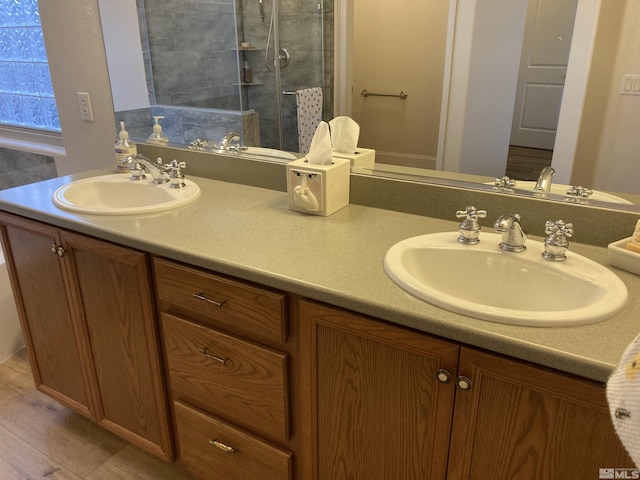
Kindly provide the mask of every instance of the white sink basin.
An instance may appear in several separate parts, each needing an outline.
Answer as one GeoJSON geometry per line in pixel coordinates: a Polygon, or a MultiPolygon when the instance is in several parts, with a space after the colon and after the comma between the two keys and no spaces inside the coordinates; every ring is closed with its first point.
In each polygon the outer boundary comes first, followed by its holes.
{"type": "Polygon", "coordinates": [[[133,181],[127,174],[112,174],[73,181],[57,189],[53,196],[53,203],[58,207],[65,210],[78,213],[98,215],[125,215],[149,213],[163,211],[188,204],[196,200],[200,195],[200,189],[197,184],[187,179],[183,188],[170,188],[169,183],[154,185],[150,176],[143,180],[133,181]]]}
{"type": "Polygon", "coordinates": [[[414,237],[399,242],[390,248],[384,259],[384,268],[391,279],[406,291],[427,302],[453,312],[499,323],[529,326],[564,326],[594,323],[612,317],[624,308],[628,293],[625,285],[615,274],[605,267],[569,250],[566,262],[550,262],[542,258],[543,243],[528,239],[526,251],[521,253],[504,252],[498,246],[501,240],[500,234],[481,232],[479,245],[472,246],[462,245],[457,240],[457,232],[445,232],[414,237]]]}

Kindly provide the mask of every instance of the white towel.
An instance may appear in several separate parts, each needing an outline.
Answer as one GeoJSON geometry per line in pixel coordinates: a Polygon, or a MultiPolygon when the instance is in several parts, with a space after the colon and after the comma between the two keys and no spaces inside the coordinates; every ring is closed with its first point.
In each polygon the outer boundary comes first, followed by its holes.
{"type": "Polygon", "coordinates": [[[607,385],[607,397],[611,416],[616,432],[635,464],[640,467],[640,335],[626,349],[619,364],[608,380],[607,385]]]}
{"type": "Polygon", "coordinates": [[[323,99],[322,89],[319,87],[301,89],[296,91],[298,129],[299,148],[299,152],[305,154],[309,152],[311,141],[319,123],[322,121],[323,99]]]}

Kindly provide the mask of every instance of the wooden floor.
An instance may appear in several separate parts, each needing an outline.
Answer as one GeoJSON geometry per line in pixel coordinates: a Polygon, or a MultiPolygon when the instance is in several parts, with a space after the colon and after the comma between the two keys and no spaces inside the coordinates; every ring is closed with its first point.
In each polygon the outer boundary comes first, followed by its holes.
{"type": "Polygon", "coordinates": [[[541,170],[545,167],[551,165],[553,151],[522,147],[510,146],[509,150],[506,174],[509,177],[516,180],[522,180],[537,181],[541,170]]]}
{"type": "Polygon", "coordinates": [[[130,444],[56,402],[35,389],[25,349],[0,365],[0,480],[48,479],[59,480],[192,480],[193,478],[178,468],[130,444]]]}

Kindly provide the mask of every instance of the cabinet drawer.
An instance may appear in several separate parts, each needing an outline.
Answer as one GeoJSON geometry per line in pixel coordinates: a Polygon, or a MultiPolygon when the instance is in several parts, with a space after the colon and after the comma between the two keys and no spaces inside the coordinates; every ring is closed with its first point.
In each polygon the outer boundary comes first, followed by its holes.
{"type": "Polygon", "coordinates": [[[257,345],[209,328],[195,324],[163,312],[162,319],[170,385],[175,399],[182,399],[245,428],[265,434],[277,439],[286,441],[289,437],[288,419],[287,354],[257,345]]]}
{"type": "Polygon", "coordinates": [[[248,480],[252,479],[275,480],[287,480],[292,478],[292,454],[233,427],[216,418],[178,402],[174,402],[178,438],[179,460],[187,469],[202,479],[215,479],[248,480]]]}
{"type": "Polygon", "coordinates": [[[154,262],[156,276],[158,297],[161,302],[166,302],[176,307],[176,311],[194,313],[198,320],[232,332],[251,337],[275,340],[279,342],[286,342],[286,296],[281,293],[246,283],[239,282],[204,271],[156,258],[154,262]]]}

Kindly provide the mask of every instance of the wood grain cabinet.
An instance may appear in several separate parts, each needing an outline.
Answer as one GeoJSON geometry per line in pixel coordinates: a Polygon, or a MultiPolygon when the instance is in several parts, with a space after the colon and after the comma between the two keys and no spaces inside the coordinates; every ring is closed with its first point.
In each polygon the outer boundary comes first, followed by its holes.
{"type": "Polygon", "coordinates": [[[296,444],[292,434],[290,398],[291,387],[290,368],[292,349],[288,331],[286,294],[156,257],[154,261],[158,304],[161,315],[162,334],[168,382],[172,399],[178,461],[188,470],[203,479],[262,479],[285,480],[293,478],[294,471],[293,450],[296,444]]]}
{"type": "Polygon", "coordinates": [[[148,255],[140,252],[15,216],[2,213],[0,217],[4,248],[37,388],[124,438],[161,457],[170,459],[172,455],[166,395],[160,360],[148,255]]]}
{"type": "Polygon", "coordinates": [[[598,478],[598,468],[634,467],[613,430],[602,385],[497,355],[484,352],[349,312],[302,300],[300,309],[301,349],[311,352],[301,377],[308,379],[304,404],[309,405],[309,439],[314,452],[305,477],[313,480],[440,479],[505,479],[598,478]]]}

